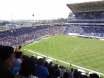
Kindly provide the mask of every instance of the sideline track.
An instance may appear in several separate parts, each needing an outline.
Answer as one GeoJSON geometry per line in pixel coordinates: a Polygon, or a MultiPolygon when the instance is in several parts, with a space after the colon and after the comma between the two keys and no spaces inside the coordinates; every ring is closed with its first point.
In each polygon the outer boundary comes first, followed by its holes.
{"type": "MultiPolygon", "coordinates": [[[[60,62],[70,65],[70,64],[70,63],[60,60],[54,58],[41,54],[37,52],[32,51],[27,49],[23,49],[29,52],[34,53],[41,56],[46,57],[53,60],[58,60],[60,62]]],[[[72,66],[82,69],[88,71],[99,74],[100,75],[104,76],[104,74],[99,72],[88,69],[74,64],[71,64],[72,66]]]]}

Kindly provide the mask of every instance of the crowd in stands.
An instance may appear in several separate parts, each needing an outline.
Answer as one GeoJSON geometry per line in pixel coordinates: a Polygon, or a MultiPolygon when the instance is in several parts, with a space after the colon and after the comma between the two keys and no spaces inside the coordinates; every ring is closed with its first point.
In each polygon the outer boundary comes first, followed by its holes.
{"type": "Polygon", "coordinates": [[[87,12],[74,12],[69,14],[68,19],[69,19],[68,22],[71,23],[104,23],[103,19],[104,21],[104,11],[89,11],[87,12]]]}
{"type": "Polygon", "coordinates": [[[80,34],[78,35],[94,36],[100,37],[104,37],[104,27],[102,26],[86,26],[82,25],[78,26],[74,25],[69,25],[71,26],[45,26],[29,27],[25,27],[13,30],[4,31],[0,32],[0,43],[1,45],[12,46],[18,46],[23,44],[27,42],[32,40],[35,41],[39,38],[43,37],[44,36],[48,35],[52,36],[50,35],[61,34],[76,33],[80,34]]]}
{"type": "Polygon", "coordinates": [[[104,11],[89,11],[85,12],[73,12],[69,13],[68,20],[67,19],[68,23],[70,23],[74,25],[67,26],[64,32],[64,34],[72,33],[76,33],[80,35],[90,36],[99,37],[104,37],[104,25],[103,27],[104,19],[104,11]]]}
{"type": "Polygon", "coordinates": [[[94,20],[84,19],[76,19],[72,20],[67,20],[69,24],[70,23],[90,23],[88,24],[93,23],[104,23],[104,21],[103,20],[99,20],[93,19],[94,20]]]}
{"type": "Polygon", "coordinates": [[[80,35],[91,36],[100,37],[104,37],[104,27],[102,26],[85,26],[81,25],[79,26],[73,25],[71,26],[67,26],[64,32],[64,34],[72,33],[76,33],[80,35]]]}
{"type": "Polygon", "coordinates": [[[78,12],[72,13],[75,15],[76,19],[104,19],[104,11],[89,11],[87,12],[78,12]]]}
{"type": "Polygon", "coordinates": [[[83,74],[76,69],[68,69],[67,67],[56,64],[55,64],[51,61],[52,62],[47,62],[46,58],[44,57],[45,58],[40,58],[38,59],[37,57],[24,55],[23,52],[19,51],[20,52],[14,52],[14,49],[12,47],[8,46],[0,46],[0,78],[98,78],[100,77],[96,74],[94,73],[88,75],[84,74],[83,74]],[[14,58],[11,56],[15,55],[15,57],[14,58]]]}
{"type": "Polygon", "coordinates": [[[18,46],[24,43],[29,40],[32,40],[33,38],[34,42],[37,38],[47,35],[62,34],[65,28],[65,26],[37,26],[35,27],[23,27],[18,29],[5,31],[0,32],[0,43],[1,45],[14,46],[18,46]]]}

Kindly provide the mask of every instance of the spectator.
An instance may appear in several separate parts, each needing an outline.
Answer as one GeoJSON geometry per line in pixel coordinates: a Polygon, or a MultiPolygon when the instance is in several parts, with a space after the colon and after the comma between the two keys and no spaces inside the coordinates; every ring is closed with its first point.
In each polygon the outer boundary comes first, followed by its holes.
{"type": "Polygon", "coordinates": [[[70,73],[69,73],[72,78],[73,76],[73,74],[74,70],[75,69],[71,68],[70,73]]]}
{"type": "Polygon", "coordinates": [[[70,78],[70,76],[68,72],[66,72],[63,74],[63,78],[70,78]]]}
{"type": "Polygon", "coordinates": [[[94,74],[89,74],[89,78],[99,78],[99,76],[97,74],[93,73],[94,74]]]}
{"type": "Polygon", "coordinates": [[[23,54],[22,56],[22,52],[16,52],[15,55],[15,57],[12,62],[15,69],[15,67],[21,68],[20,67],[20,66],[22,62],[22,59],[21,61],[23,54]]]}
{"type": "Polygon", "coordinates": [[[55,69],[54,65],[53,67],[52,65],[49,69],[50,76],[53,76],[55,69]]]}
{"type": "Polygon", "coordinates": [[[51,61],[48,66],[48,69],[50,69],[53,63],[52,61],[51,61]]]}
{"type": "Polygon", "coordinates": [[[32,75],[35,70],[35,62],[33,58],[29,57],[27,58],[25,58],[21,64],[21,69],[15,76],[15,78],[33,78],[33,75],[32,75]]]}
{"type": "Polygon", "coordinates": [[[22,47],[23,46],[18,46],[17,48],[16,46],[15,52],[20,52],[20,50],[22,47]]]}
{"type": "Polygon", "coordinates": [[[31,58],[34,58],[34,56],[31,56],[31,58]]]}
{"type": "Polygon", "coordinates": [[[28,56],[24,55],[22,57],[22,61],[26,58],[28,58],[28,56]]]}
{"type": "Polygon", "coordinates": [[[44,63],[44,66],[48,69],[49,64],[48,63],[46,60],[44,63]]]}
{"type": "Polygon", "coordinates": [[[2,46],[4,47],[0,48],[0,78],[14,78],[15,75],[14,74],[12,71],[12,67],[13,67],[11,60],[12,60],[12,57],[14,50],[12,47],[8,46],[2,46]]]}
{"type": "Polygon", "coordinates": [[[54,78],[60,78],[60,71],[59,70],[55,70],[54,74],[54,78]]]}
{"type": "Polygon", "coordinates": [[[66,71],[66,69],[63,65],[62,68],[59,68],[60,72],[60,77],[63,77],[63,75],[66,71]]]}
{"type": "Polygon", "coordinates": [[[88,78],[88,76],[86,75],[82,75],[82,78],[88,78]]]}
{"type": "Polygon", "coordinates": [[[80,78],[80,74],[76,68],[73,73],[73,78],[80,78]]]}
{"type": "Polygon", "coordinates": [[[40,58],[41,59],[38,59],[36,68],[35,72],[35,76],[37,76],[39,78],[46,78],[49,74],[48,69],[42,65],[44,65],[44,59],[40,58]]]}

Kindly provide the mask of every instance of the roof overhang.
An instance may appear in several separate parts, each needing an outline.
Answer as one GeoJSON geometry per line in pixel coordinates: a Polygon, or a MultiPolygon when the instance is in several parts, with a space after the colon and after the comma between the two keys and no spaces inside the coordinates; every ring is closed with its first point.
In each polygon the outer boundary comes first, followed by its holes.
{"type": "Polygon", "coordinates": [[[89,2],[79,3],[67,4],[68,8],[73,12],[82,12],[95,11],[103,11],[104,9],[104,1],[95,1],[93,2],[89,2]]]}

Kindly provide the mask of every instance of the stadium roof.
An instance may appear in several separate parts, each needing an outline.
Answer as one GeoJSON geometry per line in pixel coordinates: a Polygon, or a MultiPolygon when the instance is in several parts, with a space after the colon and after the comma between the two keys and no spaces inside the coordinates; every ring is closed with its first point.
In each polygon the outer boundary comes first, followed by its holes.
{"type": "Polygon", "coordinates": [[[93,2],[89,2],[79,3],[67,4],[67,5],[72,12],[76,12],[85,11],[85,12],[90,11],[100,11],[104,10],[104,1],[95,1],[93,2]]]}

